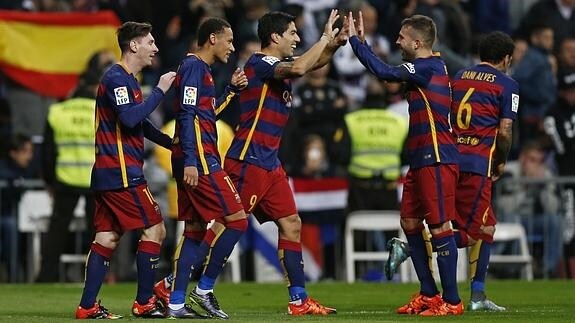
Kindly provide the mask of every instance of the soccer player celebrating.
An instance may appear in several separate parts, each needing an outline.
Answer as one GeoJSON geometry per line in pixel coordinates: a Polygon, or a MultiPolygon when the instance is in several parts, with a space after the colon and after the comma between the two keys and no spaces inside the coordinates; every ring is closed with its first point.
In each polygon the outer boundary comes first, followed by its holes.
{"type": "Polygon", "coordinates": [[[425,316],[450,315],[461,315],[464,309],[458,293],[456,280],[457,258],[457,248],[450,222],[456,217],[455,204],[455,191],[458,175],[458,151],[451,133],[448,119],[451,102],[451,93],[449,79],[444,62],[431,51],[436,35],[436,25],[430,17],[415,15],[402,21],[402,26],[396,42],[401,50],[403,59],[408,62],[398,66],[390,66],[379,59],[365,42],[362,14],[360,10],[357,32],[354,23],[353,14],[349,12],[350,43],[355,54],[366,68],[379,78],[384,80],[406,82],[410,117],[409,132],[406,144],[410,168],[406,177],[400,211],[402,228],[406,235],[411,251],[411,256],[420,284],[420,291],[405,305],[397,309],[398,314],[419,314],[425,316]],[[437,259],[443,294],[438,291],[428,263],[429,256],[424,239],[424,219],[432,235],[432,244],[437,252],[437,259]]]}
{"type": "Polygon", "coordinates": [[[325,315],[335,313],[335,309],[323,306],[308,296],[306,290],[300,237],[301,221],[296,209],[294,199],[284,171],[278,158],[278,150],[283,130],[287,122],[291,105],[291,79],[299,77],[311,70],[325,65],[337,49],[347,41],[347,27],[338,35],[339,28],[333,29],[333,25],[338,18],[337,10],[332,10],[319,41],[298,58],[290,59],[300,39],[297,34],[293,16],[280,12],[269,12],[259,19],[258,33],[261,43],[261,52],[254,53],[248,60],[244,68],[249,81],[248,87],[240,95],[241,116],[239,126],[227,155],[224,166],[239,191],[246,212],[251,213],[261,222],[274,221],[279,228],[278,254],[288,286],[289,296],[288,313],[292,315],[315,314],[325,315]]]}
{"type": "MultiPolygon", "coordinates": [[[[469,258],[471,277],[471,300],[469,306],[470,310],[504,311],[505,307],[498,306],[486,297],[484,288],[496,220],[491,203],[492,182],[502,175],[512,141],[512,124],[516,118],[519,102],[518,83],[505,74],[509,68],[514,48],[514,41],[507,35],[500,32],[494,32],[485,36],[479,44],[480,63],[462,70],[457,73],[453,82],[453,99],[451,109],[451,124],[457,139],[457,146],[460,153],[460,173],[456,193],[456,201],[457,217],[454,223],[459,230],[454,233],[458,248],[472,246],[469,258]]],[[[392,273],[407,256],[406,245],[395,238],[391,243],[390,258],[394,258],[392,273]]]]}
{"type": "Polygon", "coordinates": [[[217,147],[216,117],[247,84],[247,79],[243,71],[237,69],[232,77],[232,85],[227,87],[225,92],[216,102],[214,81],[209,66],[217,61],[226,63],[234,50],[233,41],[233,33],[228,22],[218,18],[208,18],[199,27],[197,40],[199,49],[196,53],[188,55],[181,63],[178,69],[175,84],[179,103],[176,108],[176,126],[172,156],[172,170],[178,186],[178,219],[186,222],[182,240],[174,256],[175,276],[165,316],[173,318],[196,318],[200,316],[189,306],[185,306],[185,295],[192,269],[201,269],[207,254],[210,252],[210,262],[205,268],[196,288],[190,292],[190,298],[212,316],[226,320],[229,316],[221,309],[213,293],[214,284],[233,248],[247,228],[248,224],[240,197],[227,173],[222,170],[220,157],[217,147]],[[216,220],[208,231],[207,223],[216,220]]]}
{"type": "Polygon", "coordinates": [[[132,307],[132,314],[137,317],[164,317],[156,303],[157,299],[153,294],[155,275],[158,264],[161,245],[166,233],[159,207],[150,193],[143,174],[144,146],[144,137],[168,149],[171,147],[171,138],[158,130],[146,118],[158,105],[171,85],[175,77],[175,72],[169,72],[161,76],[158,84],[145,101],[135,76],[145,67],[151,65],[153,57],[158,51],[151,33],[152,26],[146,23],[126,22],[117,31],[118,42],[122,53],[120,63],[113,66],[102,77],[96,100],[96,156],[92,172],[91,187],[94,192],[95,204],[94,222],[96,234],[87,259],[85,282],[81,300],[76,312],[76,319],[113,319],[121,317],[112,313],[95,301],[109,266],[111,256],[124,232],[130,230],[142,230],[137,252],[138,285],[136,298],[132,307]]]}

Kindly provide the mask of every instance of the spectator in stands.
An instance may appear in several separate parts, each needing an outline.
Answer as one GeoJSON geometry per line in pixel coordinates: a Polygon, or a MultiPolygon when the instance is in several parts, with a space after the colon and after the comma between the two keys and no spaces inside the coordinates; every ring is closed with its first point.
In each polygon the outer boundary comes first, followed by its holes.
{"type": "MultiPolygon", "coordinates": [[[[558,78],[558,97],[554,106],[549,112],[545,119],[544,124],[545,131],[549,138],[553,146],[555,160],[559,176],[575,176],[575,133],[575,72],[566,70],[558,78]]],[[[562,193],[563,212],[562,236],[564,244],[567,276],[571,278],[575,277],[575,185],[568,184],[562,193]]]]}
{"type": "Polygon", "coordinates": [[[459,6],[459,4],[444,0],[420,0],[415,11],[418,14],[429,16],[436,22],[437,30],[437,38],[442,44],[450,49],[456,54],[464,57],[470,54],[471,44],[471,29],[465,14],[459,6]]]}
{"type": "Polygon", "coordinates": [[[304,137],[303,141],[301,157],[302,160],[300,168],[295,170],[294,176],[308,178],[320,178],[328,176],[333,176],[334,174],[333,168],[327,156],[326,146],[321,136],[314,134],[310,134],[304,137]]]}
{"type": "Polygon", "coordinates": [[[474,34],[477,35],[486,34],[493,31],[501,31],[510,34],[511,32],[511,28],[509,0],[472,0],[463,2],[462,4],[470,16],[470,25],[474,34]]]}
{"type": "Polygon", "coordinates": [[[554,40],[554,46],[553,48],[556,54],[563,39],[575,35],[575,0],[540,0],[531,6],[528,12],[522,18],[516,33],[523,37],[528,38],[533,27],[545,23],[553,30],[554,40]]]}
{"type": "Polygon", "coordinates": [[[24,189],[18,185],[17,180],[28,177],[27,169],[32,159],[34,147],[30,138],[25,135],[16,134],[10,137],[7,143],[7,149],[2,151],[0,158],[0,181],[5,185],[0,188],[0,235],[1,239],[0,244],[0,278],[2,275],[2,271],[7,270],[9,280],[15,282],[19,280],[20,274],[24,272],[20,259],[20,255],[26,254],[20,248],[21,235],[18,230],[18,204],[24,189]]]}
{"type": "MultiPolygon", "coordinates": [[[[348,98],[351,110],[358,108],[365,98],[367,85],[372,76],[366,73],[366,69],[357,58],[354,54],[351,45],[347,44],[334,54],[334,66],[338,74],[341,84],[341,88],[343,92],[348,98]]],[[[371,5],[365,3],[360,8],[363,14],[366,40],[372,48],[375,54],[382,59],[386,58],[390,51],[390,45],[388,39],[376,32],[378,19],[377,12],[371,5]]]]}
{"type": "Polygon", "coordinates": [[[529,39],[529,46],[521,60],[514,68],[514,72],[512,76],[519,84],[521,103],[521,107],[519,110],[519,142],[522,143],[536,138],[542,131],[542,123],[543,117],[555,100],[556,92],[556,84],[554,72],[553,61],[551,51],[553,47],[553,29],[547,25],[544,24],[533,27],[529,39]]]}
{"type": "MultiPolygon", "coordinates": [[[[564,77],[570,74],[575,73],[575,34],[571,37],[565,38],[561,43],[559,52],[557,56],[558,60],[559,72],[560,70],[564,77]]],[[[561,82],[560,78],[558,78],[558,82],[561,82]]]]}
{"type": "Polygon", "coordinates": [[[303,142],[305,137],[312,134],[320,136],[325,146],[327,160],[333,172],[332,175],[343,173],[343,169],[336,166],[341,164],[340,152],[344,119],[348,106],[348,100],[337,83],[327,77],[331,65],[327,65],[313,71],[306,75],[302,83],[295,89],[293,101],[294,111],[283,139],[281,152],[287,164],[293,164],[292,170],[296,171],[303,168],[302,159],[294,158],[292,151],[303,151],[303,142]]]}
{"type": "Polygon", "coordinates": [[[6,151],[7,139],[11,137],[12,131],[11,112],[11,108],[9,102],[4,97],[0,97],[0,151],[6,151]]]}
{"type": "MultiPolygon", "coordinates": [[[[556,277],[558,267],[562,254],[561,221],[560,215],[558,214],[560,203],[555,184],[545,181],[534,183],[511,182],[502,181],[503,188],[502,193],[497,200],[497,204],[504,222],[521,222],[525,228],[532,249],[531,252],[534,256],[535,263],[534,267],[535,273],[546,278],[551,277],[556,277]]],[[[550,169],[545,163],[545,150],[537,141],[531,141],[523,144],[517,161],[507,162],[502,178],[509,177],[513,179],[522,178],[540,180],[550,179],[553,175],[550,169]]]]}

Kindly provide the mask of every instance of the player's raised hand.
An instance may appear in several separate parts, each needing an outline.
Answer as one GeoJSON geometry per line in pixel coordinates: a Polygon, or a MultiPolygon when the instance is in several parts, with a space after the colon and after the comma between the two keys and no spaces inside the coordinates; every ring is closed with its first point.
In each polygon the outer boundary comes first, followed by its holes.
{"type": "Polygon", "coordinates": [[[336,9],[332,9],[329,17],[325,25],[323,35],[326,35],[329,39],[330,41],[333,40],[339,31],[339,28],[333,28],[334,23],[339,19],[338,10],[336,9]]]}
{"type": "Polygon", "coordinates": [[[247,77],[244,72],[244,71],[237,67],[233,74],[230,82],[231,84],[232,85],[240,90],[244,89],[248,85],[248,81],[247,77]]]}
{"type": "Polygon", "coordinates": [[[363,43],[365,40],[365,33],[364,28],[363,15],[361,9],[359,12],[359,19],[357,29],[357,33],[359,38],[363,43]]]}
{"type": "Polygon", "coordinates": [[[168,91],[174,80],[176,75],[176,73],[172,71],[171,71],[162,75],[159,80],[157,86],[165,93],[168,91]]]}
{"type": "Polygon", "coordinates": [[[342,28],[340,32],[337,35],[334,41],[337,46],[343,46],[346,44],[349,37],[349,23],[348,19],[344,16],[342,28]]]}
{"type": "Polygon", "coordinates": [[[349,37],[356,36],[358,36],[357,31],[355,27],[355,20],[353,16],[353,13],[350,11],[347,18],[348,26],[348,30],[349,37]]]}

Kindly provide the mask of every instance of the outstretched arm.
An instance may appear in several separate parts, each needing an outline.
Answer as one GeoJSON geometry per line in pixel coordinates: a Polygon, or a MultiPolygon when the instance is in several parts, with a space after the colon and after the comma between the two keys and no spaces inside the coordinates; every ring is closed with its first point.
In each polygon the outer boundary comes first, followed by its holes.
{"type": "Polygon", "coordinates": [[[324,32],[319,41],[314,44],[311,48],[299,57],[292,61],[288,62],[282,62],[276,65],[274,73],[274,79],[280,79],[296,78],[302,76],[313,68],[328,45],[333,40],[335,40],[335,36],[338,32],[339,28],[332,29],[334,23],[339,17],[337,9],[333,9],[324,28],[324,32]]]}
{"type": "Polygon", "coordinates": [[[337,35],[334,40],[331,41],[325,48],[320,57],[312,69],[314,70],[322,67],[329,63],[337,49],[346,44],[349,36],[349,24],[348,19],[343,18],[343,25],[341,31],[337,35]]]}
{"type": "Polygon", "coordinates": [[[349,36],[350,45],[361,63],[373,74],[379,78],[384,80],[399,81],[404,81],[408,79],[407,75],[399,68],[387,64],[378,57],[367,44],[365,40],[364,34],[363,19],[361,11],[359,13],[359,22],[356,30],[354,22],[353,14],[350,12],[348,16],[349,36]]]}
{"type": "MultiPolygon", "coordinates": [[[[147,118],[149,114],[155,110],[164,96],[164,95],[170,87],[175,78],[175,72],[167,72],[161,76],[157,86],[152,91],[149,97],[139,104],[124,104],[116,106],[119,121],[124,125],[131,129],[147,118]]],[[[112,102],[116,101],[116,93],[110,92],[112,102]]]]}

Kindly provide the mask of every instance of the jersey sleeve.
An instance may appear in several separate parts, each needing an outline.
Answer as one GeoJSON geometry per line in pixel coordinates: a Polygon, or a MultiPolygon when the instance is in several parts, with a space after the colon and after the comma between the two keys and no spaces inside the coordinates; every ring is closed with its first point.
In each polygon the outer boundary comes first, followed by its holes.
{"type": "Polygon", "coordinates": [[[179,86],[177,95],[180,108],[176,116],[179,126],[179,138],[184,158],[184,167],[191,166],[197,166],[196,150],[198,137],[196,137],[195,126],[195,122],[198,106],[200,102],[199,94],[203,83],[204,70],[195,62],[183,65],[178,72],[182,78],[179,86]]]}
{"type": "Polygon", "coordinates": [[[363,65],[373,74],[382,80],[393,81],[405,81],[414,83],[420,86],[423,86],[427,84],[431,78],[431,73],[427,72],[423,66],[419,66],[419,69],[414,63],[405,63],[398,66],[393,66],[386,63],[379,58],[368,45],[366,42],[362,43],[357,36],[352,36],[349,41],[355,54],[363,65]]]}
{"type": "Polygon", "coordinates": [[[132,128],[144,121],[148,116],[158,105],[164,96],[164,92],[157,87],[155,87],[151,92],[148,98],[140,103],[136,103],[133,98],[134,89],[129,85],[131,83],[124,77],[120,78],[110,78],[106,87],[106,94],[107,98],[117,115],[120,122],[127,127],[132,128]]]}
{"type": "Polygon", "coordinates": [[[272,79],[274,76],[275,67],[282,61],[278,58],[273,56],[263,56],[259,57],[253,61],[253,66],[256,76],[262,80],[272,79]]]}
{"type": "Polygon", "coordinates": [[[164,133],[160,130],[147,118],[143,122],[143,126],[144,134],[145,138],[146,138],[159,145],[167,149],[171,149],[172,143],[172,138],[168,135],[164,133]]]}
{"type": "Polygon", "coordinates": [[[504,86],[501,99],[501,105],[500,118],[506,118],[510,119],[515,120],[518,112],[519,104],[519,91],[517,82],[510,80],[504,86]]]}

